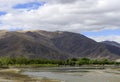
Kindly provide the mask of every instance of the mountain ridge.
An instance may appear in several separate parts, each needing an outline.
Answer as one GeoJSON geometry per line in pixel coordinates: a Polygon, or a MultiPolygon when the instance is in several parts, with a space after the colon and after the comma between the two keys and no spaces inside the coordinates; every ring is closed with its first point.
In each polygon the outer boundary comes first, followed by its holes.
{"type": "Polygon", "coordinates": [[[81,34],[77,33],[70,32],[64,31],[55,31],[55,32],[39,30],[36,30],[32,31],[0,31],[0,56],[9,56],[13,57],[20,56],[26,56],[32,58],[38,58],[53,59],[57,59],[62,60],[74,57],[78,58],[82,57],[86,57],[96,59],[101,59],[106,58],[111,60],[115,60],[120,58],[120,48],[112,45],[105,45],[107,44],[97,42],[81,34]]]}
{"type": "Polygon", "coordinates": [[[109,45],[112,45],[120,48],[120,43],[113,41],[103,41],[102,43],[109,45]]]}

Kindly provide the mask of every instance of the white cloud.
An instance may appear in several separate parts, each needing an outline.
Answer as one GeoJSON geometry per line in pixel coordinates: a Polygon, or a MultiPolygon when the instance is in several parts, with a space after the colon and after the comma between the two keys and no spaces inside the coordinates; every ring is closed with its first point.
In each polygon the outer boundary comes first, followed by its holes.
{"type": "Polygon", "coordinates": [[[0,2],[3,4],[0,4],[0,11],[7,11],[8,13],[9,14],[0,17],[0,21],[4,24],[0,25],[1,29],[13,28],[20,27],[26,29],[33,29],[52,30],[62,30],[78,32],[83,31],[94,31],[106,29],[119,29],[120,23],[120,17],[119,19],[120,13],[120,4],[119,6],[120,0],[1,0],[0,2]],[[46,4],[38,9],[36,10],[27,11],[25,10],[18,10],[11,8],[15,5],[21,3],[26,3],[31,2],[33,1],[42,1],[46,2],[46,4]]]}
{"type": "Polygon", "coordinates": [[[120,35],[110,35],[108,36],[93,36],[89,37],[99,42],[104,41],[115,41],[120,43],[120,35]]]}

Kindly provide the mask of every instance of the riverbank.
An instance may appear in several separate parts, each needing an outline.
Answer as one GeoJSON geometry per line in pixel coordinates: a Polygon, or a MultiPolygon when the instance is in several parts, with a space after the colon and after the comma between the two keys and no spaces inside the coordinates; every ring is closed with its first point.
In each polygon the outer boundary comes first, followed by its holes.
{"type": "Polygon", "coordinates": [[[88,69],[86,68],[91,69],[89,68],[94,69],[99,68],[103,69],[102,68],[104,69],[105,68],[120,68],[120,65],[106,65],[108,64],[104,65],[93,65],[95,64],[91,65],[77,65],[73,66],[69,65],[65,65],[51,64],[32,64],[28,65],[24,64],[18,65],[20,64],[17,64],[13,65],[6,65],[0,66],[0,69],[4,69],[13,68],[33,68],[46,67],[75,67],[84,68],[88,69]]]}
{"type": "Polygon", "coordinates": [[[0,69],[0,82],[61,82],[59,81],[46,78],[33,78],[29,76],[21,74],[20,71],[21,73],[22,69],[15,68],[12,68],[8,69],[0,69]]]}
{"type": "MultiPolygon", "coordinates": [[[[64,81],[56,78],[51,78],[49,77],[52,77],[52,75],[57,74],[59,76],[58,78],[63,76],[67,77],[65,76],[67,75],[69,79],[69,76],[71,77],[75,77],[76,79],[76,76],[82,78],[80,77],[85,75],[82,74],[86,74],[85,76],[90,75],[90,76],[93,75],[91,76],[101,75],[101,76],[103,79],[102,75],[106,74],[106,76],[110,74],[120,75],[120,66],[108,65],[102,66],[104,65],[85,65],[77,67],[72,66],[71,68],[71,66],[51,67],[24,67],[26,68],[19,66],[21,67],[17,67],[11,66],[13,67],[8,67],[0,68],[0,82],[59,82],[64,81]],[[26,72],[28,72],[28,74],[23,74],[26,72]],[[31,74],[31,71],[33,75],[28,75],[30,74],[29,73],[31,74]],[[72,76],[68,75],[71,74],[72,76]],[[45,77],[44,75],[45,72],[45,77]],[[39,75],[41,76],[36,76],[39,75]],[[53,74],[51,75],[49,74],[53,74]],[[59,75],[60,73],[60,76],[59,75]],[[62,73],[62,76],[61,75],[62,73]],[[58,80],[55,80],[56,79],[58,80]]],[[[98,79],[100,78],[98,77],[97,77],[98,79]]],[[[56,77],[56,75],[54,76],[56,77]]],[[[119,78],[116,79],[119,79],[120,80],[119,78]]]]}
{"type": "Polygon", "coordinates": [[[52,68],[48,67],[44,67],[42,68],[33,68],[25,69],[25,72],[24,70],[23,74],[28,75],[34,77],[44,77],[52,79],[57,79],[64,82],[119,82],[120,80],[120,72],[117,67],[117,69],[110,68],[102,69],[96,68],[92,68],[88,69],[86,66],[86,68],[80,67],[50,67],[52,68]]]}

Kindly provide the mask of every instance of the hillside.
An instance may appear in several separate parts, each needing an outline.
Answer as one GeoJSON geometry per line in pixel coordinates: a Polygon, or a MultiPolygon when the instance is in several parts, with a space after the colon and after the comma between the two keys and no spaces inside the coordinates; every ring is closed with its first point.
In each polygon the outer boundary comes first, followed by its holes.
{"type": "Polygon", "coordinates": [[[64,32],[60,31],[52,32],[37,30],[39,31],[15,31],[11,32],[7,31],[0,31],[0,56],[12,56],[10,57],[24,56],[32,58],[38,58],[55,59],[65,59],[73,57],[86,57],[99,59],[106,58],[114,60],[112,59],[119,59],[120,57],[120,48],[115,46],[109,45],[107,45],[103,43],[99,43],[83,35],[76,33],[68,32],[64,32]]]}
{"type": "Polygon", "coordinates": [[[120,43],[118,43],[114,41],[103,41],[102,43],[109,45],[115,46],[120,48],[120,43]]]}

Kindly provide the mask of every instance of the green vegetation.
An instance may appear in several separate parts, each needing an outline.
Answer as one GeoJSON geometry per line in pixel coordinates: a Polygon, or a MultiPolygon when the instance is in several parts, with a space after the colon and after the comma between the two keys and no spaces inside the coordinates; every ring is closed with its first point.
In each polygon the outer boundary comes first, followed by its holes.
{"type": "Polygon", "coordinates": [[[103,59],[99,60],[95,59],[84,58],[76,59],[77,58],[73,58],[68,60],[66,60],[70,63],[67,65],[116,65],[120,64],[120,62],[110,61],[107,59],[103,59]]]}
{"type": "Polygon", "coordinates": [[[87,65],[114,65],[112,64],[116,65],[120,64],[120,63],[107,60],[108,59],[96,60],[92,60],[88,58],[84,58],[76,59],[78,58],[73,58],[66,60],[55,60],[41,59],[40,58],[36,59],[31,59],[24,57],[10,58],[12,57],[1,57],[0,60],[0,66],[2,67],[15,66],[19,67],[22,66],[20,67],[25,66],[31,66],[35,67],[46,66],[56,66],[67,65],[72,66],[87,65]]]}

